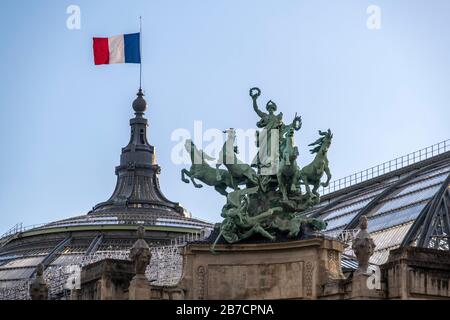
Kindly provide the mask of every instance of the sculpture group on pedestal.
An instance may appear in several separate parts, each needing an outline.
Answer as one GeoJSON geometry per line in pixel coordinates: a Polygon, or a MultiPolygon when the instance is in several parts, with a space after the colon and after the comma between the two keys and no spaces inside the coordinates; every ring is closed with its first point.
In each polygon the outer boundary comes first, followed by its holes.
{"type": "Polygon", "coordinates": [[[197,148],[191,140],[185,141],[185,147],[190,156],[192,163],[191,169],[182,169],[182,181],[186,183],[192,182],[195,188],[202,188],[202,184],[196,182],[195,179],[215,188],[219,193],[227,197],[227,201],[222,210],[221,215],[224,219],[220,226],[220,232],[215,243],[222,237],[229,243],[235,243],[257,234],[273,241],[280,233],[292,238],[297,237],[302,227],[316,232],[323,229],[327,226],[322,220],[307,218],[302,212],[320,202],[319,187],[327,187],[331,178],[331,174],[328,165],[327,153],[333,137],[330,129],[323,132],[319,130],[319,139],[309,145],[314,148],[310,152],[316,156],[311,163],[301,169],[297,163],[299,152],[294,142],[294,133],[302,128],[302,118],[296,114],[292,122],[287,125],[283,122],[283,113],[275,114],[277,107],[273,100],[266,104],[267,113],[260,110],[256,102],[262,91],[258,88],[251,88],[250,92],[254,110],[260,118],[256,125],[262,130],[257,132],[256,137],[257,155],[250,165],[242,162],[237,158],[238,150],[235,145],[236,131],[232,128],[226,130],[227,138],[220,152],[218,161],[215,168],[207,162],[215,159],[197,148]],[[320,182],[324,174],[328,177],[325,182],[320,182]],[[227,170],[219,168],[223,165],[227,170]]]}

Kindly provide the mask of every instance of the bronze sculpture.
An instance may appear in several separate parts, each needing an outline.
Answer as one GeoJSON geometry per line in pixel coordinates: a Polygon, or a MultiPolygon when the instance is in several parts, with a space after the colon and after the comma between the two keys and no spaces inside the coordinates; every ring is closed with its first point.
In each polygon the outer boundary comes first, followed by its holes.
{"type": "Polygon", "coordinates": [[[230,188],[235,189],[230,173],[226,170],[220,169],[215,169],[208,164],[205,160],[215,160],[203,152],[203,150],[198,150],[192,140],[188,139],[185,143],[185,149],[189,152],[192,164],[190,170],[182,169],[182,181],[189,184],[189,180],[185,177],[188,176],[196,189],[197,188],[202,188],[203,185],[196,183],[194,179],[197,179],[210,186],[214,186],[215,190],[221,194],[226,196],[228,193],[225,189],[230,188]]]}
{"type": "Polygon", "coordinates": [[[328,186],[331,179],[331,173],[329,169],[328,162],[327,153],[331,143],[333,136],[330,129],[327,130],[329,131],[323,132],[319,130],[319,134],[322,137],[308,146],[316,146],[309,151],[313,154],[316,153],[314,160],[308,165],[303,168],[300,173],[300,178],[305,186],[307,194],[311,192],[309,185],[313,185],[312,193],[318,200],[320,196],[317,191],[319,186],[326,187],[328,186]],[[327,180],[324,184],[320,182],[324,172],[327,176],[327,180]]]}
{"type": "Polygon", "coordinates": [[[227,133],[227,139],[223,145],[222,149],[219,155],[219,160],[216,166],[217,170],[222,163],[226,167],[232,178],[232,183],[235,187],[236,190],[239,185],[245,184],[248,187],[258,185],[259,181],[258,177],[256,173],[251,167],[251,166],[242,162],[237,158],[238,150],[234,145],[236,136],[235,130],[232,128],[229,129],[224,132],[227,133]]]}
{"type": "Polygon", "coordinates": [[[277,177],[280,191],[282,195],[284,201],[288,201],[288,194],[293,188],[296,192],[297,184],[299,177],[300,171],[298,166],[296,160],[299,154],[298,149],[294,144],[293,138],[294,134],[294,129],[291,128],[287,134],[285,145],[281,152],[279,170],[278,168],[277,177]]]}
{"type": "Polygon", "coordinates": [[[321,137],[309,146],[315,147],[310,152],[316,155],[313,161],[302,169],[297,165],[298,149],[294,142],[294,133],[302,127],[302,118],[296,114],[291,124],[285,126],[282,112],[276,115],[277,105],[270,100],[266,107],[268,114],[258,109],[257,100],[261,93],[260,88],[251,88],[250,92],[254,110],[260,118],[256,125],[263,130],[257,133],[257,141],[258,153],[251,165],[241,162],[237,157],[238,151],[235,145],[236,131],[231,128],[225,131],[227,138],[220,153],[219,161],[214,169],[207,162],[213,159],[196,148],[190,139],[186,141],[186,148],[191,154],[192,165],[190,170],[182,169],[182,181],[189,182],[184,175],[189,176],[195,187],[200,189],[201,185],[195,183],[194,178],[214,187],[220,193],[227,196],[227,202],[222,209],[221,215],[224,219],[220,225],[220,231],[212,247],[212,252],[220,237],[229,243],[235,243],[258,235],[271,241],[275,241],[278,235],[283,234],[292,238],[297,237],[300,232],[307,230],[311,232],[320,231],[326,227],[326,223],[320,220],[306,217],[303,212],[320,202],[319,186],[327,187],[331,178],[327,155],[332,139],[331,130],[319,133],[321,137]],[[322,183],[321,178],[326,173],[327,181],[322,183]],[[219,169],[223,163],[227,170],[219,169]],[[228,194],[227,188],[233,189],[228,194]],[[303,184],[305,192],[300,189],[303,184]]]}

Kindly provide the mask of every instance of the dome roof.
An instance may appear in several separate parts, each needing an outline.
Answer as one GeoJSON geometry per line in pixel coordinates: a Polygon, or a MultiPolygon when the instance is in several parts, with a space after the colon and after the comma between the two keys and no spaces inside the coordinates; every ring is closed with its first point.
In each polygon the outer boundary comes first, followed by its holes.
{"type": "Polygon", "coordinates": [[[0,299],[27,299],[29,280],[34,276],[37,264],[43,264],[47,281],[51,283],[50,296],[55,299],[61,293],[73,267],[84,265],[106,257],[122,259],[127,259],[130,248],[137,239],[136,231],[139,226],[145,227],[145,239],[151,246],[166,247],[178,239],[197,238],[202,234],[207,234],[213,225],[203,220],[190,217],[190,213],[178,203],[168,200],[162,193],[159,183],[160,168],[156,161],[155,149],[147,140],[148,121],[143,117],[147,104],[140,89],[132,105],[136,116],[130,120],[131,131],[129,143],[122,149],[119,166],[115,168],[117,179],[115,188],[109,199],[94,206],[92,210],[84,215],[69,218],[26,229],[18,228],[0,237],[0,299]]]}

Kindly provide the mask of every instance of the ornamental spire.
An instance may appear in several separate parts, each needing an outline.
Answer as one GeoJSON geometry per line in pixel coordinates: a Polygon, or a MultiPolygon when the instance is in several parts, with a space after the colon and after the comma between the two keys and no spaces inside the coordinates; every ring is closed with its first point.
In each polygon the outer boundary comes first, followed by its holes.
{"type": "Polygon", "coordinates": [[[116,167],[117,182],[115,190],[109,200],[98,204],[94,207],[92,213],[101,213],[107,211],[111,211],[124,213],[131,209],[136,209],[143,210],[149,213],[172,215],[183,215],[185,210],[177,203],[169,200],[162,194],[159,184],[159,178],[160,168],[157,163],[156,159],[155,148],[151,145],[147,139],[148,120],[144,116],[147,106],[143,91],[140,87],[136,97],[132,104],[135,115],[130,121],[130,138],[129,142],[122,150],[120,158],[120,165],[116,167]]]}

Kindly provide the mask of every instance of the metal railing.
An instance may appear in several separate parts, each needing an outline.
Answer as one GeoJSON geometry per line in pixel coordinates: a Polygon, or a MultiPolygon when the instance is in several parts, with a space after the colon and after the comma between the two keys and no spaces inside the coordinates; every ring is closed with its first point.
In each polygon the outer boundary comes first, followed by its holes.
{"type": "Polygon", "coordinates": [[[23,224],[22,223],[18,223],[15,225],[10,229],[0,236],[0,239],[6,238],[19,232],[22,232],[23,226],[23,224]]]}
{"type": "Polygon", "coordinates": [[[342,230],[325,232],[323,233],[327,236],[335,239],[346,244],[350,244],[360,230],[359,228],[355,228],[357,229],[342,230]]]}
{"type": "Polygon", "coordinates": [[[198,241],[204,240],[204,239],[208,238],[211,233],[213,229],[214,228],[203,228],[197,233],[187,233],[179,237],[171,239],[170,246],[183,246],[189,242],[198,241]]]}
{"type": "MultiPolygon", "coordinates": [[[[84,224],[82,223],[86,221],[80,222],[75,221],[66,223],[65,222],[48,224],[50,223],[44,223],[25,226],[21,223],[16,224],[16,225],[2,235],[0,237],[0,243],[7,240],[11,236],[15,235],[15,234],[39,228],[46,226],[51,227],[65,227],[73,225],[75,226],[84,224]]],[[[112,224],[113,221],[115,225],[116,224],[130,224],[130,221],[121,221],[116,219],[112,219],[106,220],[102,220],[96,223],[99,225],[104,224],[112,224]]],[[[180,237],[179,241],[182,242],[187,240],[189,241],[200,240],[200,238],[194,239],[198,233],[192,233],[192,235],[188,235],[180,237]]],[[[184,225],[182,220],[180,220],[179,223],[175,222],[170,222],[173,224],[184,225]]],[[[132,224],[140,225],[143,223],[137,221],[132,224]]],[[[199,231],[200,233],[204,232],[204,229],[210,229],[208,228],[203,228],[199,231]]],[[[157,221],[158,225],[164,225],[164,223],[157,221]]],[[[188,222],[191,224],[193,222],[188,222]]],[[[201,220],[196,218],[194,219],[201,220]]],[[[201,224],[195,223],[199,225],[201,224]]]]}
{"type": "Polygon", "coordinates": [[[322,196],[345,188],[368,180],[382,175],[405,167],[430,158],[446,152],[450,150],[450,139],[448,139],[443,141],[403,156],[381,164],[337,180],[331,181],[328,187],[322,187],[319,191],[322,196]]]}
{"type": "Polygon", "coordinates": [[[0,243],[10,237],[18,233],[24,232],[35,228],[41,227],[47,224],[47,223],[36,224],[27,226],[23,226],[23,223],[17,223],[17,224],[0,236],[0,243]]]}

